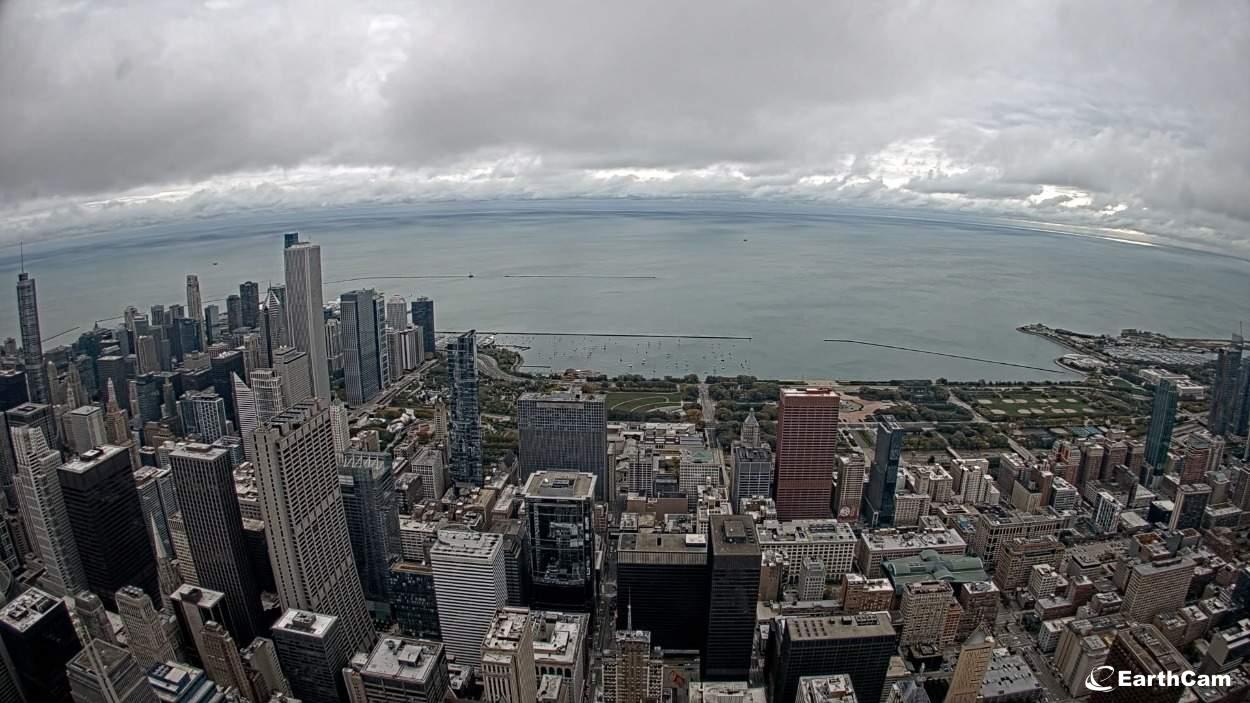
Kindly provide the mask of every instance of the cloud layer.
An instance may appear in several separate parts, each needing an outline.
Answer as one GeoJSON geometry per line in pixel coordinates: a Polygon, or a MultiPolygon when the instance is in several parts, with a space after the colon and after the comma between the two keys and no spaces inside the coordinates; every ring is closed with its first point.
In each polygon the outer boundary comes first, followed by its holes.
{"type": "Polygon", "coordinates": [[[1127,236],[1250,253],[1250,78],[1250,7],[1243,3],[1138,2],[684,3],[638,1],[626,3],[300,2],[217,0],[209,2],[8,0],[0,3],[0,218],[12,239],[248,207],[301,207],[316,204],[456,198],[623,196],[718,196],[813,199],[862,205],[920,206],[1123,230],[1127,236]]]}

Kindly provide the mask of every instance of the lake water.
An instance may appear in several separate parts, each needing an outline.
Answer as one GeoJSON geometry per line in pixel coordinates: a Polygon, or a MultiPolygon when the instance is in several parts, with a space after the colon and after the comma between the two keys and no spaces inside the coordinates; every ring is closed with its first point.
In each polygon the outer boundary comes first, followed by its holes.
{"type": "MultiPolygon", "coordinates": [[[[853,210],[784,203],[628,200],[464,203],[342,208],[220,217],[83,235],[27,247],[26,267],[37,280],[44,337],[119,316],[124,306],[183,303],[185,274],[198,273],[206,302],[234,293],[242,280],[282,281],[281,231],[297,230],[322,246],[326,301],[352,288],[374,287],[388,294],[433,297],[440,330],[721,335],[751,339],[710,341],[570,337],[501,337],[498,341],[528,346],[527,364],[646,374],[747,373],[773,378],[846,379],[928,378],[995,379],[1062,378],[1041,372],[878,348],[822,342],[827,338],[851,338],[1050,368],[1064,350],[1013,328],[1030,321],[1100,333],[1135,326],[1183,336],[1227,336],[1250,317],[1250,261],[1038,230],[1010,223],[916,211],[853,210]],[[430,274],[456,278],[387,278],[430,274]]],[[[0,335],[18,336],[14,293],[0,304],[0,335]]],[[[15,282],[18,262],[13,256],[0,259],[8,280],[15,282]]],[[[73,341],[76,331],[47,342],[47,346],[73,341]]]]}

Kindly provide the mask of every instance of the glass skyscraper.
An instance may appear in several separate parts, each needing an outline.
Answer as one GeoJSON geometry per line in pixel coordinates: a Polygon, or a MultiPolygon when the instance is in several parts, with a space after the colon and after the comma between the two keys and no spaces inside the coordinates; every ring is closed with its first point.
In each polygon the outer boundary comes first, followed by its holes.
{"type": "Polygon", "coordinates": [[[471,330],[456,337],[448,347],[448,362],[451,392],[449,415],[449,471],[452,481],[481,485],[483,480],[481,423],[479,408],[478,375],[476,366],[477,352],[475,331],[471,330]]]}

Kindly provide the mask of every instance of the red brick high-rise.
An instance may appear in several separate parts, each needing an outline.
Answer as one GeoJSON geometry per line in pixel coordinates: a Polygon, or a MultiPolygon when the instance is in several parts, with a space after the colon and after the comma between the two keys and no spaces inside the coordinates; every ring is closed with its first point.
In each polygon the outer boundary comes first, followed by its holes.
{"type": "Polygon", "coordinates": [[[836,459],[840,398],[831,388],[785,388],[781,390],[776,432],[777,442],[775,499],[779,518],[785,520],[829,518],[833,474],[836,459]]]}

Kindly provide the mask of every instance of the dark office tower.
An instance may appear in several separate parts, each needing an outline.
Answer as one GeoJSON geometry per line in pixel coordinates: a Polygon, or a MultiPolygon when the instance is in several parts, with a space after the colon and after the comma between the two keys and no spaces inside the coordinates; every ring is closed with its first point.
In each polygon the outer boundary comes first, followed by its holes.
{"type": "Polygon", "coordinates": [[[436,335],[435,330],[434,301],[427,297],[419,297],[411,302],[411,314],[412,324],[421,329],[423,346],[427,358],[432,358],[435,354],[436,335]]]}
{"type": "MultiPolygon", "coordinates": [[[[1115,672],[1127,672],[1133,676],[1159,674],[1165,672],[1179,673],[1193,668],[1188,662],[1164,636],[1153,625],[1135,624],[1119,631],[1111,645],[1106,658],[1106,665],[1114,668],[1115,672]]],[[[1095,691],[1090,695],[1089,703],[1176,703],[1185,691],[1185,687],[1180,685],[1172,686],[1155,685],[1148,687],[1121,687],[1113,684],[1111,690],[1103,692],[1095,691]]]]}
{"type": "Polygon", "coordinates": [[[224,399],[228,417],[236,421],[234,390],[231,380],[231,374],[235,374],[241,378],[247,378],[242,352],[235,350],[215,354],[210,360],[213,385],[214,390],[224,399]]]}
{"type": "Polygon", "coordinates": [[[260,304],[259,283],[248,281],[240,285],[239,292],[242,326],[250,328],[258,327],[259,308],[260,304]]]}
{"type": "Polygon", "coordinates": [[[347,402],[352,405],[360,405],[374,399],[389,382],[389,362],[385,331],[385,302],[383,297],[371,289],[346,292],[340,296],[340,310],[344,374],[347,402]]]}
{"type": "Polygon", "coordinates": [[[1234,434],[1245,437],[1250,431],[1250,358],[1243,357],[1235,388],[1234,404],[1230,420],[1230,431],[1234,434]]]}
{"type": "Polygon", "coordinates": [[[232,294],[228,296],[226,300],[227,318],[227,327],[230,332],[244,326],[243,321],[243,314],[242,299],[237,295],[232,294]]]}
{"type": "Polygon", "coordinates": [[[155,560],[135,480],[128,448],[107,445],[83,453],[76,459],[62,465],[58,471],[63,497],[90,591],[97,595],[111,609],[115,609],[115,592],[126,585],[140,586],[154,601],[160,599],[155,560]]]}
{"type": "MultiPolygon", "coordinates": [[[[115,355],[100,356],[96,362],[97,376],[102,395],[108,387],[108,382],[112,381],[117,394],[118,406],[125,410],[131,411],[127,390],[128,386],[127,379],[127,370],[124,357],[115,355]]],[[[100,400],[107,400],[103,396],[100,400]]]]}
{"type": "Polygon", "coordinates": [[[39,429],[49,447],[56,448],[58,443],[57,421],[51,406],[37,403],[26,403],[8,410],[6,414],[10,428],[21,427],[29,427],[39,429]]]}
{"type": "Polygon", "coordinates": [[[575,392],[523,393],[518,402],[518,416],[520,479],[523,483],[533,472],[541,470],[560,470],[592,473],[596,478],[597,499],[602,499],[607,479],[607,431],[605,405],[605,396],[575,392]]]}
{"type": "Polygon", "coordinates": [[[169,457],[181,513],[200,586],[223,592],[226,598],[226,626],[237,640],[250,642],[262,629],[260,590],[246,557],[247,551],[229,452],[224,448],[198,444],[191,444],[171,452],[169,457]]]}
{"type": "Polygon", "coordinates": [[[778,412],[775,499],[779,516],[782,520],[830,518],[831,514],[832,475],[835,467],[840,401],[840,397],[829,388],[786,388],[781,390],[778,412]]]}
{"type": "Polygon", "coordinates": [[[299,236],[298,232],[289,232],[283,234],[284,242],[284,249],[289,248],[299,243],[299,236]]]}
{"type": "Polygon", "coordinates": [[[441,632],[432,566],[426,563],[400,561],[391,565],[388,590],[392,617],[403,634],[407,636],[441,638],[441,632]]]}
{"type": "Polygon", "coordinates": [[[540,471],[530,475],[522,490],[528,523],[529,543],[528,561],[531,579],[531,602],[535,608],[568,612],[593,612],[596,593],[593,564],[595,539],[592,527],[596,478],[593,474],[561,471],[540,471]]]}
{"type": "Polygon", "coordinates": [[[866,524],[875,527],[894,527],[895,495],[897,487],[899,464],[903,443],[904,432],[893,416],[886,415],[879,420],[874,448],[874,459],[871,467],[869,483],[864,498],[863,513],[866,524]]]}
{"type": "Polygon", "coordinates": [[[174,357],[182,361],[188,354],[204,350],[201,341],[201,333],[202,323],[192,318],[181,317],[174,319],[171,331],[171,350],[174,357]]]}
{"type": "Polygon", "coordinates": [[[728,680],[743,681],[749,678],[752,649],[756,624],[755,607],[759,590],[761,552],[754,523],[748,515],[713,515],[710,520],[708,540],[709,544],[707,643],[702,659],[704,680],[728,680]]]}
{"type": "Polygon", "coordinates": [[[448,362],[450,381],[449,456],[449,473],[453,481],[479,485],[483,483],[482,440],[479,406],[476,335],[473,329],[454,338],[448,347],[448,362]]]}
{"type": "Polygon", "coordinates": [[[887,613],[873,612],[864,614],[817,617],[781,617],[773,621],[769,637],[765,673],[770,703],[795,703],[800,677],[835,673],[849,674],[858,701],[873,702],[880,700],[891,656],[897,654],[897,636],[887,613]]]}
{"type": "Polygon", "coordinates": [[[338,465],[334,448],[329,409],[317,398],[287,409],[255,431],[255,475],[278,594],[282,605],[336,616],[349,652],[371,647],[375,636],[355,564],[338,478],[338,465]]]}
{"type": "Polygon", "coordinates": [[[29,386],[29,397],[34,401],[40,403],[50,403],[49,392],[45,376],[35,280],[24,271],[19,274],[17,288],[18,310],[23,361],[29,386]]]}
{"type": "MultiPolygon", "coordinates": [[[[201,442],[210,443],[227,434],[227,413],[224,399],[214,390],[187,391],[177,403],[178,412],[182,425],[184,434],[197,436],[201,442]]],[[[247,423],[240,422],[236,412],[236,430],[241,430],[247,423]]],[[[241,405],[247,404],[236,397],[236,404],[241,405]]]]}
{"type": "Polygon", "coordinates": [[[145,422],[159,422],[164,416],[164,378],[153,374],[142,374],[131,380],[134,396],[132,400],[137,401],[137,407],[133,408],[132,417],[137,427],[142,427],[145,422]]]}
{"type": "Polygon", "coordinates": [[[18,685],[28,703],[68,703],[72,700],[65,666],[82,649],[64,601],[33,587],[26,591],[0,609],[0,637],[16,672],[18,685]]]}
{"type": "Polygon", "coordinates": [[[617,554],[617,630],[627,630],[632,629],[651,631],[653,644],[665,649],[700,650],[705,646],[708,604],[708,547],[706,538],[701,535],[652,532],[648,533],[620,533],[617,554]]]}
{"type": "Polygon", "coordinates": [[[344,452],[339,471],[339,483],[355,564],[367,600],[383,602],[387,600],[390,565],[400,550],[398,507],[398,496],[395,489],[391,454],[348,449],[344,452]]]}
{"type": "Polygon", "coordinates": [[[188,584],[183,584],[170,594],[169,600],[171,609],[177,621],[183,652],[187,661],[197,666],[204,666],[203,653],[205,648],[203,637],[205,627],[209,622],[223,623],[228,621],[228,616],[225,610],[225,594],[218,591],[188,584]]]}
{"type": "Polygon", "coordinates": [[[1225,434],[1232,430],[1236,420],[1234,414],[1237,404],[1238,389],[1237,384],[1239,378],[1242,356],[1242,337],[1234,335],[1231,346],[1219,350],[1215,366],[1215,378],[1210,389],[1210,400],[1208,418],[1208,431],[1217,436],[1225,434]]]}
{"type": "Polygon", "coordinates": [[[1154,391],[1152,409],[1146,441],[1145,462],[1156,469],[1156,473],[1161,474],[1166,463],[1176,417],[1178,394],[1175,384],[1168,380],[1160,380],[1154,391]]]}
{"type": "MultiPolygon", "coordinates": [[[[330,615],[295,609],[287,609],[274,625],[271,635],[282,670],[289,682],[294,696],[305,703],[338,703],[346,698],[341,672],[355,651],[347,641],[339,618],[330,615]]],[[[366,652],[372,647],[364,647],[366,652]]]]}
{"type": "Polygon", "coordinates": [[[284,304],[286,308],[290,345],[308,354],[313,387],[315,396],[328,403],[331,398],[326,346],[320,247],[316,244],[303,242],[291,244],[284,249],[286,296],[284,304]]]}
{"type": "Polygon", "coordinates": [[[10,369],[0,370],[0,411],[5,411],[29,401],[29,396],[25,371],[10,369]]]}
{"type": "Polygon", "coordinates": [[[81,703],[159,703],[155,693],[149,685],[144,672],[127,650],[109,642],[94,640],[86,645],[67,665],[67,673],[74,700],[81,703]]]}

